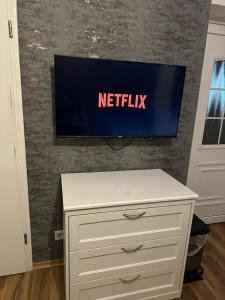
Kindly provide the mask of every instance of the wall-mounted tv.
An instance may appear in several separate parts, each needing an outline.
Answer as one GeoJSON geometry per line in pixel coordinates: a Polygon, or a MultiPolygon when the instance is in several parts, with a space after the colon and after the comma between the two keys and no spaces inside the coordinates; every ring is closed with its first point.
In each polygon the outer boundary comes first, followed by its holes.
{"type": "Polygon", "coordinates": [[[55,87],[56,109],[56,137],[119,137],[176,137],[179,119],[185,77],[186,67],[182,66],[137,62],[61,56],[55,55],[55,87]]]}

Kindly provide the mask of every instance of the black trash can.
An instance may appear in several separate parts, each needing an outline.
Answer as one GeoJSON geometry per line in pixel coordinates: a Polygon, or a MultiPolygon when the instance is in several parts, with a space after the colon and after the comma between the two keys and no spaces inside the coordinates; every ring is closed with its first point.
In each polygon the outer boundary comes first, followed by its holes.
{"type": "Polygon", "coordinates": [[[193,218],[191,231],[188,250],[186,266],[185,270],[184,283],[202,280],[203,269],[201,266],[202,257],[203,253],[204,246],[209,232],[209,228],[207,224],[206,224],[200,219],[195,215],[194,214],[193,218]]]}

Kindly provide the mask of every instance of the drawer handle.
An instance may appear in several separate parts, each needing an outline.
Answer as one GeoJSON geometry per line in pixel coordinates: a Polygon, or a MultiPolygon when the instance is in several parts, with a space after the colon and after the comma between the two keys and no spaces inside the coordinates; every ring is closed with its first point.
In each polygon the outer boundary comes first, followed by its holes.
{"type": "Polygon", "coordinates": [[[135,220],[140,218],[146,214],[146,212],[143,212],[137,215],[133,215],[123,214],[123,216],[130,220],[135,220]]]}
{"type": "Polygon", "coordinates": [[[131,253],[135,252],[139,250],[144,246],[142,245],[138,246],[137,248],[131,249],[121,248],[122,251],[126,253],[131,253]]]}
{"type": "Polygon", "coordinates": [[[139,275],[134,278],[128,280],[128,279],[119,278],[119,280],[123,283],[127,283],[125,284],[131,283],[137,280],[142,276],[140,275],[139,275]]]}

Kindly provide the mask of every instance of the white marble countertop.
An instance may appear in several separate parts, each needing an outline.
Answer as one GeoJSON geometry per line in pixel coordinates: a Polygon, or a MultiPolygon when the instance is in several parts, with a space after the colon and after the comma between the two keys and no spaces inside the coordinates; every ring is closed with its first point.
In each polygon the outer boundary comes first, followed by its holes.
{"type": "Polygon", "coordinates": [[[62,174],[62,186],[64,211],[87,209],[133,204],[138,204],[179,200],[196,199],[198,195],[185,186],[163,171],[159,169],[152,169],[150,170],[135,170],[125,171],[103,172],[76,173],[62,174]]]}

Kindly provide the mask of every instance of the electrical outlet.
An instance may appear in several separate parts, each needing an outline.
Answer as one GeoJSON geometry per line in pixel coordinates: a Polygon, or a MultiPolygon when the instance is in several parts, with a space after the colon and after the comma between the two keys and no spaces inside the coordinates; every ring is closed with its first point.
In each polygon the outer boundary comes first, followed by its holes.
{"type": "Polygon", "coordinates": [[[64,238],[64,231],[62,230],[58,230],[54,232],[55,236],[55,240],[63,240],[64,238]]]}

